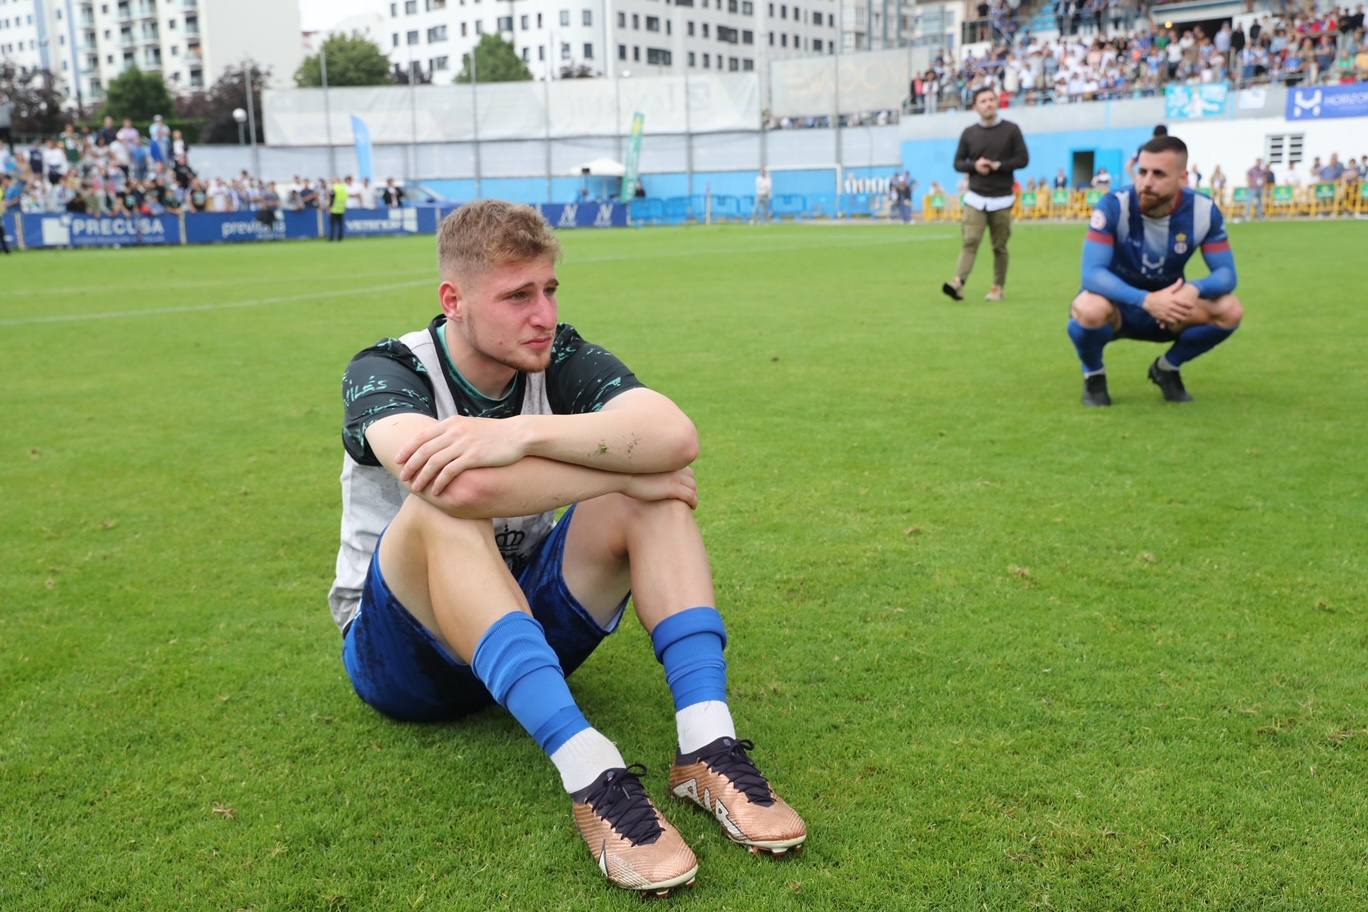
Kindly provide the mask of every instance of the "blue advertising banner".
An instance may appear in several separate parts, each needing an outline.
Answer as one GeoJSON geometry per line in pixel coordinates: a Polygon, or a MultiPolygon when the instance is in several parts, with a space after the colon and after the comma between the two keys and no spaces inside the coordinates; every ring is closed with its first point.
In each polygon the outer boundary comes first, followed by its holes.
{"type": "Polygon", "coordinates": [[[452,212],[459,208],[457,205],[426,205],[417,207],[418,219],[418,232],[426,234],[435,234],[443,220],[452,212]]]}
{"type": "Polygon", "coordinates": [[[30,248],[47,247],[99,248],[144,245],[178,244],[182,243],[179,215],[119,217],[104,217],[57,213],[29,213],[22,216],[26,246],[30,248]]]}
{"type": "Polygon", "coordinates": [[[389,236],[419,233],[418,209],[410,207],[400,208],[368,209],[347,209],[345,217],[346,232],[348,236],[366,237],[373,236],[389,236]]]}
{"type": "Polygon", "coordinates": [[[1165,98],[1167,119],[1197,119],[1219,117],[1225,114],[1229,91],[1226,82],[1200,85],[1168,85],[1165,90],[1165,98]]]}
{"type": "Polygon", "coordinates": [[[319,237],[317,210],[278,212],[273,229],[269,228],[251,212],[221,213],[188,213],[185,217],[186,241],[192,244],[314,238],[319,237]]]}
{"type": "Polygon", "coordinates": [[[274,231],[269,228],[251,212],[231,213],[187,213],[185,217],[186,237],[188,242],[193,244],[227,242],[240,242],[279,239],[285,238],[284,220],[276,219],[274,231]]]}
{"type": "Polygon", "coordinates": [[[626,227],[628,223],[627,218],[628,206],[621,203],[573,203],[569,204],[540,204],[536,207],[553,228],[567,228],[626,227]]]}
{"type": "Polygon", "coordinates": [[[1308,87],[1291,89],[1288,93],[1285,117],[1290,120],[1340,118],[1368,116],[1368,83],[1361,82],[1349,85],[1308,87]]]}

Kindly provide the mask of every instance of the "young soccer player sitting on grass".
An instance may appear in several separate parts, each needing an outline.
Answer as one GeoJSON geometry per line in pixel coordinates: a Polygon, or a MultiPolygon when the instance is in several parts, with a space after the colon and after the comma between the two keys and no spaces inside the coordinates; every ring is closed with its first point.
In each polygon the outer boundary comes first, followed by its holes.
{"type": "Polygon", "coordinates": [[[647,797],[639,765],[628,766],[615,744],[584,718],[565,679],[619,625],[630,595],[673,695],[679,747],[668,779],[673,794],[703,806],[732,841],[777,855],[800,846],[807,837],[803,820],[773,790],[749,757],[752,743],[737,739],[727,699],[724,622],[716,609],[709,561],[692,512],[698,495],[691,468],[699,446],[694,425],[670,399],[645,387],[621,361],[557,320],[557,240],[541,216],[529,207],[487,200],[463,206],[443,222],[438,237],[441,313],[425,328],[363,350],[348,365],[343,387],[345,405],[342,542],[329,603],[344,636],[343,662],[359,697],[387,716],[416,721],[454,720],[496,702],[507,709],[549,756],[572,800],[573,818],[602,874],[620,887],[660,894],[693,881],[698,865],[693,851],[647,797]],[[555,509],[571,506],[554,524],[555,509]]]}
{"type": "Polygon", "coordinates": [[[1147,374],[1168,402],[1191,402],[1179,371],[1184,365],[1227,339],[1239,327],[1244,311],[1233,293],[1238,277],[1221,213],[1213,201],[1186,188],[1187,147],[1179,138],[1159,135],[1140,148],[1135,185],[1106,195],[1092,214],[1082,255],[1082,290],[1073,302],[1068,331],[1082,363],[1085,382],[1082,403],[1088,406],[1111,406],[1102,350],[1113,339],[1124,338],[1173,343],[1166,353],[1152,363],[1147,374]],[[1207,277],[1190,281],[1184,277],[1184,266],[1199,247],[1211,272],[1207,277]]]}

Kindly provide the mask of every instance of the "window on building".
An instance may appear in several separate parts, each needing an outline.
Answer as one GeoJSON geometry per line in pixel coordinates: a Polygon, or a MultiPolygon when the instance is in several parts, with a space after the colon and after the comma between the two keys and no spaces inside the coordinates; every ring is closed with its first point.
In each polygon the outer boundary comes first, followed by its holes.
{"type": "Polygon", "coordinates": [[[545,61],[545,45],[539,45],[537,49],[538,53],[538,61],[545,61]]]}
{"type": "Polygon", "coordinates": [[[539,29],[543,28],[543,17],[542,13],[536,13],[536,27],[539,29]]]}
{"type": "Polygon", "coordinates": [[[569,27],[571,23],[571,17],[570,10],[560,10],[559,19],[560,25],[563,27],[569,27]]]}
{"type": "Polygon", "coordinates": [[[749,72],[754,70],[754,60],[746,57],[742,62],[742,66],[743,70],[749,72]]]}
{"type": "Polygon", "coordinates": [[[392,38],[392,46],[397,48],[400,44],[400,35],[397,33],[393,33],[392,38]]]}
{"type": "Polygon", "coordinates": [[[426,0],[426,9],[429,11],[438,10],[442,10],[446,8],[446,0],[426,0]]]}
{"type": "Polygon", "coordinates": [[[521,50],[521,58],[525,64],[526,63],[529,62],[530,56],[529,52],[529,48],[523,47],[521,50]]]}
{"type": "Polygon", "coordinates": [[[587,42],[583,44],[583,59],[590,60],[594,59],[593,48],[593,44],[587,42]]]}
{"type": "Polygon", "coordinates": [[[512,32],[514,29],[513,21],[514,21],[512,16],[500,16],[497,20],[497,27],[499,32],[512,32]]]}
{"type": "Polygon", "coordinates": [[[418,30],[411,30],[406,33],[406,43],[409,45],[417,45],[419,42],[420,34],[418,30]]]}
{"type": "Polygon", "coordinates": [[[560,58],[564,61],[571,60],[571,45],[567,42],[561,42],[560,49],[560,58]]]}
{"type": "Polygon", "coordinates": [[[645,20],[646,28],[647,32],[660,32],[660,18],[655,16],[647,16],[645,20]]]}
{"type": "Polygon", "coordinates": [[[786,48],[788,47],[788,38],[787,34],[781,34],[780,39],[781,47],[786,48]]]}
{"type": "Polygon", "coordinates": [[[727,11],[731,13],[737,13],[739,8],[738,0],[727,0],[727,11]]]}
{"type": "Polygon", "coordinates": [[[728,67],[729,71],[735,72],[739,70],[739,60],[735,57],[730,57],[729,60],[728,67]]]}
{"type": "Polygon", "coordinates": [[[822,39],[813,39],[813,50],[819,53],[823,52],[824,48],[822,39]]]}
{"type": "Polygon", "coordinates": [[[398,3],[390,3],[390,13],[391,17],[398,17],[398,3]]]}
{"type": "Polygon", "coordinates": [[[427,39],[428,43],[438,42],[447,40],[447,27],[445,24],[427,29],[427,39]]]}
{"type": "Polygon", "coordinates": [[[460,25],[460,33],[461,37],[468,37],[468,23],[462,22],[460,25]]]}
{"type": "Polygon", "coordinates": [[[696,53],[690,50],[687,54],[687,63],[689,67],[696,67],[697,62],[696,53]]]}
{"type": "Polygon", "coordinates": [[[582,12],[582,25],[588,27],[592,26],[593,22],[593,17],[592,10],[588,9],[584,9],[582,12]]]}
{"type": "Polygon", "coordinates": [[[695,34],[695,23],[691,20],[686,23],[686,35],[689,37],[693,37],[695,34]]]}
{"type": "Polygon", "coordinates": [[[772,47],[775,45],[775,35],[771,32],[768,36],[769,42],[769,46],[772,47]]]}
{"type": "Polygon", "coordinates": [[[417,13],[417,0],[406,0],[405,5],[405,15],[412,15],[417,13]]]}
{"type": "Polygon", "coordinates": [[[718,25],[717,30],[717,40],[726,43],[736,44],[738,40],[738,30],[727,26],[718,25]]]}
{"type": "Polygon", "coordinates": [[[704,69],[710,69],[710,54],[706,52],[702,54],[702,65],[704,69]]]}
{"type": "Polygon", "coordinates": [[[640,30],[640,18],[638,14],[634,13],[632,15],[632,26],[633,30],[640,30]]]}
{"type": "Polygon", "coordinates": [[[743,30],[741,34],[741,43],[747,45],[754,45],[754,39],[753,32],[748,30],[743,30]]]}
{"type": "Polygon", "coordinates": [[[703,38],[710,38],[710,25],[707,23],[701,23],[701,34],[703,38]]]}
{"type": "Polygon", "coordinates": [[[438,56],[429,61],[431,71],[445,71],[449,69],[449,58],[446,56],[438,56]]]}
{"type": "Polygon", "coordinates": [[[483,20],[476,20],[474,24],[474,31],[476,35],[483,35],[483,20]]]}
{"type": "Polygon", "coordinates": [[[618,59],[622,61],[627,60],[627,50],[625,44],[618,44],[618,59]]]}
{"type": "Polygon", "coordinates": [[[754,6],[751,0],[742,0],[741,7],[741,14],[749,16],[754,14],[754,6]]]}
{"type": "Polygon", "coordinates": [[[633,62],[640,62],[641,58],[640,53],[640,46],[633,46],[633,62]]]}
{"type": "Polygon", "coordinates": [[[780,5],[780,19],[788,19],[788,9],[786,5],[780,5]]]}
{"type": "Polygon", "coordinates": [[[647,63],[652,65],[669,66],[672,62],[672,54],[669,50],[656,48],[647,48],[647,63]]]}

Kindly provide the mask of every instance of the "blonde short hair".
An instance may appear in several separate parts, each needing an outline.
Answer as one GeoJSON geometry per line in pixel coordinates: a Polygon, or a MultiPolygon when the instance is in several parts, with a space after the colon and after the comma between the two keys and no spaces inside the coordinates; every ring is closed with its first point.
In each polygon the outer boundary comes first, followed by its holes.
{"type": "Polygon", "coordinates": [[[483,200],[463,205],[444,219],[438,230],[439,269],[443,276],[471,277],[493,266],[514,262],[523,262],[550,257],[557,260],[562,252],[559,241],[541,214],[531,207],[498,200],[483,200]]]}

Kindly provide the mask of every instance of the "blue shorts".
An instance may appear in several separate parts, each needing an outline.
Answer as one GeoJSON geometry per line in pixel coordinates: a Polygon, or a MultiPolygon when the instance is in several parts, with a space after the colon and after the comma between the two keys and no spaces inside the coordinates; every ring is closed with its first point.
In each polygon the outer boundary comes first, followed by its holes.
{"type": "MultiPolygon", "coordinates": [[[[363,589],[359,610],[344,636],[343,663],[360,699],[386,715],[403,721],[437,721],[455,719],[491,705],[494,700],[472,669],[425,627],[393,595],[382,576],[378,543],[363,589]]],[[[517,581],[567,676],[581,665],[606,636],[618,628],[627,599],[623,599],[611,623],[603,628],[567,589],[563,574],[564,546],[575,508],[571,507],[556,525],[519,576],[517,581]]]]}
{"type": "Polygon", "coordinates": [[[1142,307],[1111,301],[1113,305],[1121,316],[1122,325],[1116,337],[1156,342],[1168,342],[1178,339],[1178,334],[1162,327],[1156,319],[1142,307]]]}

